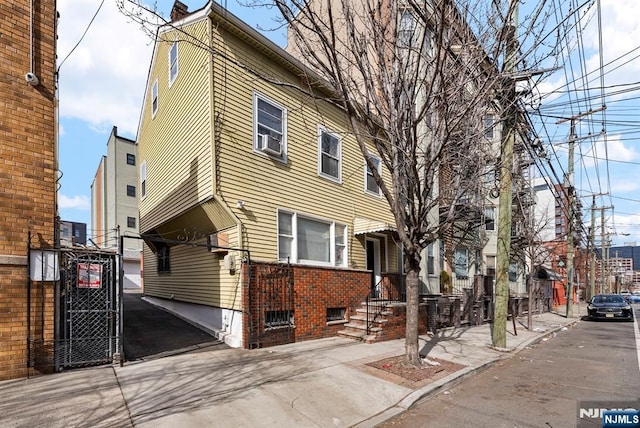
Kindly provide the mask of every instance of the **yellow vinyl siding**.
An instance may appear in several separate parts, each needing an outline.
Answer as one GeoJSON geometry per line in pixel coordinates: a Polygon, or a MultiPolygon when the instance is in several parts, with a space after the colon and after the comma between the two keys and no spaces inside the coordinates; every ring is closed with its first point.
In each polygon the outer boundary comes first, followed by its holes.
{"type": "MultiPolygon", "coordinates": [[[[242,307],[242,288],[241,261],[243,256],[242,252],[231,251],[227,254],[235,256],[237,270],[233,272],[224,269],[224,252],[218,253],[208,252],[206,247],[201,246],[179,245],[172,246],[170,250],[170,272],[157,274],[157,256],[145,244],[144,248],[145,272],[144,283],[146,295],[186,302],[237,310],[242,307]]],[[[237,235],[236,228],[223,231],[229,236],[230,246],[237,247],[237,235]]]]}
{"type": "MultiPolygon", "coordinates": [[[[324,101],[316,101],[301,92],[281,86],[270,84],[229,63],[225,74],[214,73],[216,114],[221,114],[225,119],[222,123],[219,165],[221,192],[227,201],[243,200],[246,206],[241,211],[231,206],[246,227],[253,259],[277,260],[277,209],[282,208],[347,225],[351,242],[347,242],[350,267],[365,268],[364,247],[353,237],[353,223],[355,215],[395,223],[385,199],[364,193],[364,160],[352,134],[343,131],[350,127],[341,111],[324,101]],[[253,151],[253,90],[287,108],[287,146],[288,160],[285,164],[253,151]],[[318,176],[318,123],[342,137],[342,184],[318,176]]],[[[250,68],[283,82],[303,85],[298,79],[264,56],[256,52],[228,33],[215,39],[216,47],[226,45],[228,52],[240,52],[242,56],[239,60],[250,68]]],[[[222,59],[217,56],[214,69],[222,69],[222,59]]],[[[389,257],[396,253],[394,249],[388,248],[389,257]]]]}
{"type": "MultiPolygon", "coordinates": [[[[186,38],[184,34],[168,32],[161,35],[162,41],[158,42],[149,78],[148,92],[158,79],[158,111],[152,119],[150,94],[144,104],[139,144],[139,164],[146,161],[147,172],[146,181],[146,196],[140,201],[141,232],[145,232],[178,214],[182,211],[213,195],[213,186],[209,81],[210,69],[209,54],[203,49],[188,42],[178,42],[178,76],[169,88],[168,61],[169,49],[175,37],[186,38]]],[[[207,19],[182,29],[205,43],[208,38],[207,19]]]]}

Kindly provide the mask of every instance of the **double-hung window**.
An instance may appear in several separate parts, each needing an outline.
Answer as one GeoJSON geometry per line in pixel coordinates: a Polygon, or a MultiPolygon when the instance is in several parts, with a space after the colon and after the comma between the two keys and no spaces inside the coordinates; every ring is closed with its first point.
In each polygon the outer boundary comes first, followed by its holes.
{"type": "Polygon", "coordinates": [[[126,160],[128,165],[132,165],[135,166],[135,155],[130,153],[127,153],[126,156],[126,160]]]}
{"type": "Polygon", "coordinates": [[[319,128],[319,134],[318,163],[319,175],[335,181],[340,182],[341,178],[341,141],[339,137],[326,131],[325,129],[319,128]]]}
{"type": "Polygon", "coordinates": [[[155,116],[158,110],[158,80],[156,79],[152,87],[151,95],[152,113],[152,117],[156,117],[155,116]]]}
{"type": "Polygon", "coordinates": [[[178,43],[174,42],[171,46],[169,52],[169,88],[175,80],[178,74],[178,43]]]}
{"type": "Polygon", "coordinates": [[[267,155],[286,161],[286,109],[282,106],[260,95],[254,94],[254,149],[267,155]]]}
{"type": "Polygon", "coordinates": [[[286,211],[278,211],[278,258],[283,261],[289,260],[294,263],[334,266],[346,266],[347,260],[346,235],[347,230],[346,226],[332,221],[322,220],[304,216],[300,214],[286,211]]]}
{"type": "MultiPolygon", "coordinates": [[[[367,163],[365,161],[365,191],[368,193],[373,194],[380,197],[380,188],[376,182],[372,172],[367,163]]],[[[379,175],[381,175],[381,164],[380,159],[373,157],[371,159],[378,172],[379,175]]]]}

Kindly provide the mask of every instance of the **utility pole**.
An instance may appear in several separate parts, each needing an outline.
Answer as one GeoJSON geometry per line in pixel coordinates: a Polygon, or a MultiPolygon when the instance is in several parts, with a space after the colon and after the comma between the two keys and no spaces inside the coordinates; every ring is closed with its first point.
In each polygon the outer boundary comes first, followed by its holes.
{"type": "Polygon", "coordinates": [[[567,293],[566,318],[573,318],[573,287],[574,265],[574,246],[575,210],[573,174],[574,174],[574,148],[576,136],[575,133],[575,120],[571,119],[571,124],[569,140],[568,165],[568,207],[569,215],[567,249],[567,293]]]}
{"type": "MultiPolygon", "coordinates": [[[[511,243],[513,150],[515,142],[515,125],[517,113],[516,104],[515,81],[512,77],[506,77],[502,91],[502,97],[501,102],[505,110],[501,146],[501,165],[496,264],[496,280],[494,300],[494,319],[492,333],[492,345],[497,348],[506,348],[506,328],[508,312],[510,248],[511,243]]],[[[512,0],[509,9],[513,14],[507,16],[507,35],[504,72],[508,76],[514,73],[516,69],[516,59],[518,44],[517,28],[519,0],[512,0]]]]}
{"type": "Polygon", "coordinates": [[[591,224],[590,235],[589,239],[591,243],[591,247],[593,250],[593,254],[588,254],[590,265],[590,299],[595,295],[595,208],[595,196],[592,196],[591,217],[591,224]]]}
{"type": "Polygon", "coordinates": [[[575,223],[575,199],[574,195],[575,191],[574,184],[574,148],[576,139],[575,126],[575,121],[580,118],[607,109],[604,105],[603,107],[573,116],[569,118],[558,121],[557,125],[567,121],[571,122],[569,139],[568,144],[568,171],[566,181],[568,205],[568,226],[567,249],[567,292],[566,315],[567,319],[573,317],[573,288],[574,266],[574,245],[575,223]]]}

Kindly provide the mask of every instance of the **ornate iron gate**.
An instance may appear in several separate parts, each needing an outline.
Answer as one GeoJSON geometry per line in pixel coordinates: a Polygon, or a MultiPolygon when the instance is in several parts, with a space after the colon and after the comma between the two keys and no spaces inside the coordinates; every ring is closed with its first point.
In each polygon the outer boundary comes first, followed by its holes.
{"type": "Polygon", "coordinates": [[[117,282],[117,255],[113,253],[67,250],[63,250],[60,255],[61,270],[59,292],[59,315],[56,335],[55,370],[113,362],[115,354],[120,354],[121,342],[121,333],[119,327],[119,296],[117,282]]]}

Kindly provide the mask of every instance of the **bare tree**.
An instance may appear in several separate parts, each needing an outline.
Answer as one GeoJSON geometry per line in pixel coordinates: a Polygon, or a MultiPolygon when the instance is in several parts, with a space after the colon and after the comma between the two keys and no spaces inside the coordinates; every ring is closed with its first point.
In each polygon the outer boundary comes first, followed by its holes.
{"type": "MultiPolygon", "coordinates": [[[[274,0],[290,28],[288,51],[306,60],[308,66],[327,78],[336,90],[336,102],[340,104],[349,118],[362,152],[394,214],[399,236],[404,249],[407,295],[406,355],[408,363],[420,365],[418,333],[420,255],[427,245],[439,238],[444,239],[446,256],[449,261],[456,241],[468,240],[470,217],[479,218],[488,188],[480,184],[488,166],[495,164],[496,149],[484,136],[483,118],[495,108],[492,102],[500,85],[499,72],[459,9],[451,1],[441,0],[428,3],[388,0],[357,2],[345,0],[329,0],[314,2],[295,0],[274,0]],[[392,177],[391,187],[385,186],[373,163],[373,156],[380,158],[392,177]],[[377,153],[368,153],[368,141],[374,142],[377,153]]],[[[486,43],[494,48],[501,43],[493,31],[484,35],[486,43]]]]}
{"type": "MultiPolygon", "coordinates": [[[[442,238],[447,253],[459,242],[466,242],[475,224],[469,219],[481,212],[489,191],[496,183],[486,183],[486,177],[495,177],[494,168],[500,168],[499,148],[484,137],[485,125],[482,119],[491,112],[502,122],[505,111],[511,111],[516,99],[502,96],[505,78],[500,59],[504,52],[509,25],[501,10],[508,10],[510,5],[501,8],[498,0],[489,3],[445,0],[422,1],[410,0],[372,0],[357,2],[345,0],[256,0],[252,6],[276,6],[289,30],[288,50],[315,72],[308,75],[309,80],[325,79],[333,90],[332,102],[342,108],[349,121],[366,163],[393,212],[400,240],[404,250],[407,293],[406,356],[409,363],[421,365],[418,337],[419,281],[421,254],[428,244],[442,238]],[[378,161],[391,175],[391,185],[387,185],[378,171],[378,161]],[[369,152],[372,144],[376,152],[369,152]]],[[[543,23],[549,15],[540,7],[526,26],[532,41],[519,51],[517,64],[530,57],[527,67],[537,67],[544,55],[540,56],[534,48],[544,42],[553,45],[546,37],[539,36],[545,29],[543,23]]],[[[123,12],[147,28],[148,19],[134,8],[141,5],[138,0],[119,0],[123,12]]],[[[197,45],[198,40],[186,40],[197,45]]]]}

